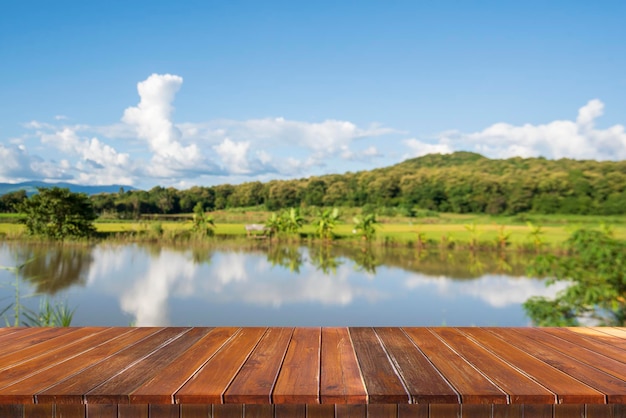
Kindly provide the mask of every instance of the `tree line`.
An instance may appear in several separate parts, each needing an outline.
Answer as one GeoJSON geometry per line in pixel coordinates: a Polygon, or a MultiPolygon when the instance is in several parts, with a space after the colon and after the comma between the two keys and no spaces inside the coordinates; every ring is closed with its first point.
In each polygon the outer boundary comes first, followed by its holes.
{"type": "MultiPolygon", "coordinates": [[[[192,213],[198,203],[207,211],[237,208],[258,207],[272,211],[295,207],[357,207],[374,209],[395,208],[401,215],[412,216],[422,210],[456,213],[479,213],[511,215],[528,212],[544,214],[585,214],[616,215],[626,213],[626,161],[605,161],[533,158],[490,159],[475,153],[458,152],[446,155],[434,154],[408,160],[386,168],[289,180],[255,181],[236,185],[224,184],[209,187],[197,186],[184,190],[158,186],[146,191],[126,191],[90,196],[98,215],[109,214],[119,218],[135,218],[147,214],[171,214],[192,213]]],[[[13,204],[6,201],[21,197],[4,195],[0,199],[0,211],[12,211],[13,204]]]]}

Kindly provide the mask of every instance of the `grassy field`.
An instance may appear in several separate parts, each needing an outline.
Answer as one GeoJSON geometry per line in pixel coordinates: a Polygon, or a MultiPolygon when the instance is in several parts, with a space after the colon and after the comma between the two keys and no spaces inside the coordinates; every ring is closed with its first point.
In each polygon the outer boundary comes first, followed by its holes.
{"type": "MultiPolygon", "coordinates": [[[[573,231],[582,227],[599,229],[602,225],[610,227],[616,238],[626,239],[626,216],[618,217],[559,215],[521,215],[510,217],[496,217],[485,215],[441,214],[437,216],[418,218],[388,217],[380,216],[375,239],[376,243],[414,245],[450,245],[490,247],[497,247],[498,240],[507,242],[509,247],[531,247],[540,242],[542,246],[559,247],[573,231]]],[[[108,220],[95,222],[98,232],[120,239],[147,238],[153,239],[178,237],[191,229],[192,223],[186,220],[175,221],[169,220],[121,221],[108,220]]],[[[215,235],[219,237],[246,237],[245,225],[251,223],[262,223],[270,216],[270,212],[221,211],[211,213],[216,222],[215,235]]],[[[334,231],[338,239],[357,239],[353,233],[352,218],[357,212],[345,214],[334,231]]],[[[10,239],[20,237],[23,232],[23,226],[14,222],[14,218],[5,223],[0,221],[0,235],[10,239]]],[[[314,238],[315,231],[311,223],[305,224],[300,231],[301,238],[314,238]]],[[[314,216],[304,217],[310,222],[314,221],[314,216]]]]}

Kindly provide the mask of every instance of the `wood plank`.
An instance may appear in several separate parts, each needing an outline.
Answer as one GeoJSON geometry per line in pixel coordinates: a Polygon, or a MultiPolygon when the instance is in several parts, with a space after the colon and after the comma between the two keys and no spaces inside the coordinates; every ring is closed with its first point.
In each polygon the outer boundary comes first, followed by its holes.
{"type": "MultiPolygon", "coordinates": [[[[149,404],[149,418],[179,418],[181,413],[180,409],[180,405],[168,404],[149,404]]],[[[129,406],[129,405],[119,405],[120,407],[129,406]]],[[[143,406],[141,405],[130,405],[132,406],[143,406]]]]}
{"type": "Polygon", "coordinates": [[[614,414],[614,405],[610,404],[592,404],[590,405],[586,405],[586,418],[615,418],[618,416],[614,414]]]}
{"type": "Polygon", "coordinates": [[[358,327],[349,329],[349,330],[368,395],[369,404],[378,403],[410,403],[410,396],[404,386],[397,372],[390,361],[387,353],[372,328],[362,328],[358,327]]]}
{"type": "Polygon", "coordinates": [[[398,404],[398,418],[429,418],[429,404],[398,404]]]}
{"type": "Polygon", "coordinates": [[[37,394],[37,402],[42,403],[83,403],[83,395],[140,360],[171,340],[179,337],[181,333],[186,332],[189,328],[175,328],[169,327],[160,329],[155,333],[134,344],[119,351],[104,362],[98,363],[64,380],[37,394]]]}
{"type": "Polygon", "coordinates": [[[283,366],[276,381],[272,396],[273,403],[289,404],[302,403],[319,403],[321,337],[321,328],[296,328],[293,333],[283,362],[283,366]]]}
{"type": "Polygon", "coordinates": [[[586,413],[585,412],[585,404],[559,404],[554,406],[554,412],[553,414],[554,418],[585,418],[586,413]]]}
{"type": "Polygon", "coordinates": [[[56,418],[86,418],[86,405],[80,405],[68,404],[66,405],[55,405],[55,410],[56,418]]]}
{"type": "Polygon", "coordinates": [[[212,405],[190,404],[181,404],[180,407],[180,418],[212,418],[212,405]]]}
{"type": "MultiPolygon", "coordinates": [[[[48,340],[68,332],[66,329],[54,327],[42,327],[24,328],[20,327],[16,328],[10,327],[12,328],[4,328],[13,331],[5,334],[0,338],[0,364],[3,364],[2,357],[6,354],[10,354],[23,349],[48,340]]],[[[71,328],[70,332],[76,330],[71,328]]]]}
{"type": "MultiPolygon", "coordinates": [[[[593,328],[589,328],[595,332],[607,334],[618,338],[623,342],[621,343],[626,343],[626,330],[612,327],[591,327],[593,328]]],[[[571,329],[575,332],[577,332],[577,330],[575,329],[571,329]]],[[[623,347],[621,344],[619,346],[623,347]]]]}
{"type": "MultiPolygon", "coordinates": [[[[471,364],[492,382],[509,394],[510,403],[516,404],[533,403],[556,403],[555,394],[540,385],[486,349],[470,339],[458,329],[446,328],[438,328],[431,331],[437,335],[451,348],[471,364]]],[[[519,357],[511,356],[517,361],[519,357]]],[[[511,350],[516,349],[510,345],[511,350]]]]}
{"type": "Polygon", "coordinates": [[[306,410],[307,418],[335,418],[335,404],[307,404],[306,410]]]}
{"type": "Polygon", "coordinates": [[[493,404],[461,404],[461,415],[464,417],[475,417],[488,418],[492,417],[493,413],[493,404]]]}
{"type": "Polygon", "coordinates": [[[242,366],[266,330],[265,328],[244,328],[234,336],[188,381],[182,387],[175,395],[176,403],[205,403],[214,404],[223,403],[223,395],[228,386],[242,366]]]}
{"type": "Polygon", "coordinates": [[[506,405],[492,405],[493,408],[492,411],[493,418],[523,418],[523,405],[508,404],[506,405]]]}
{"type": "Polygon", "coordinates": [[[293,328],[269,328],[247,360],[227,390],[224,395],[224,403],[244,403],[248,404],[263,403],[271,404],[271,394],[284,358],[293,332],[293,328]]]}
{"type": "Polygon", "coordinates": [[[577,332],[572,329],[558,328],[550,328],[544,330],[544,331],[563,339],[579,345],[592,351],[600,353],[605,356],[612,358],[623,363],[626,363],[626,350],[615,345],[626,342],[624,339],[612,339],[611,343],[606,342],[609,338],[600,339],[596,338],[590,338],[588,333],[577,332]]]}
{"type": "Polygon", "coordinates": [[[83,339],[92,337],[98,333],[106,330],[108,328],[88,327],[83,328],[68,329],[58,328],[56,336],[52,338],[47,338],[43,341],[37,343],[29,344],[25,347],[21,349],[17,349],[0,356],[0,370],[5,370],[22,364],[43,355],[48,355],[62,351],[68,345],[83,339]]]}
{"type": "MultiPolygon", "coordinates": [[[[470,335],[484,347],[515,367],[534,380],[557,395],[558,403],[580,404],[591,403],[605,403],[605,395],[563,372],[548,365],[544,362],[529,354],[524,350],[513,346],[484,329],[467,328],[462,330],[466,335],[470,335]]],[[[538,402],[525,402],[529,404],[538,402]]]]}
{"type": "Polygon", "coordinates": [[[461,418],[461,405],[459,404],[453,405],[455,404],[431,404],[430,407],[430,418],[461,418]]]}
{"type": "MultiPolygon", "coordinates": [[[[38,346],[45,345],[49,350],[41,354],[26,361],[20,361],[19,356],[19,352],[15,353],[8,361],[13,363],[13,366],[5,369],[0,374],[0,389],[8,386],[28,377],[46,370],[61,362],[80,354],[85,351],[89,350],[93,345],[98,345],[115,336],[119,332],[113,328],[101,328],[97,329],[89,328],[85,328],[69,334],[75,336],[77,340],[64,340],[62,345],[58,344],[49,346],[48,342],[55,342],[55,338],[45,343],[38,344],[38,346]]],[[[31,396],[30,403],[35,402],[31,396]]]]}
{"type": "Polygon", "coordinates": [[[103,342],[98,345],[94,345],[92,349],[85,350],[81,354],[58,363],[49,368],[36,370],[32,375],[15,383],[0,389],[0,398],[4,402],[27,403],[33,403],[33,396],[58,382],[75,374],[93,365],[105,360],[111,355],[119,351],[127,345],[138,341],[155,332],[152,328],[131,328],[123,329],[114,329],[118,333],[111,332],[111,339],[106,333],[101,335],[103,342]]]}
{"type": "Polygon", "coordinates": [[[499,328],[488,328],[490,332],[507,342],[518,347],[524,347],[524,350],[530,353],[535,357],[555,368],[592,387],[606,395],[609,402],[615,402],[626,403],[626,382],[597,369],[557,350],[551,347],[542,344],[538,341],[529,338],[525,338],[517,333],[510,332],[510,330],[499,328]]]}
{"type": "Polygon", "coordinates": [[[213,407],[213,418],[243,418],[243,404],[214,404],[213,407]]]}
{"type": "Polygon", "coordinates": [[[335,409],[336,411],[336,418],[367,418],[367,404],[337,404],[335,409]]]}
{"type": "Polygon", "coordinates": [[[117,405],[91,404],[93,405],[86,405],[87,418],[117,418],[118,414],[117,405]]]}
{"type": "Polygon", "coordinates": [[[394,327],[375,328],[375,331],[384,345],[389,356],[410,394],[412,399],[412,403],[460,403],[460,396],[444,378],[421,351],[420,352],[402,329],[394,327]]]}
{"type": "MultiPolygon", "coordinates": [[[[147,404],[139,405],[132,405],[126,404],[124,405],[118,405],[118,418],[163,418],[158,415],[153,415],[149,413],[149,409],[147,404]]],[[[60,406],[70,407],[83,406],[81,405],[62,405],[60,406]]],[[[176,415],[176,418],[179,418],[179,415],[176,415]]]]}
{"type": "Polygon", "coordinates": [[[144,383],[130,394],[130,403],[150,403],[157,404],[174,403],[174,394],[230,339],[239,331],[239,328],[229,327],[225,327],[212,330],[178,358],[166,367],[162,369],[160,373],[144,383]]]}
{"type": "Polygon", "coordinates": [[[275,404],[275,418],[306,418],[306,405],[302,404],[275,404]]]}
{"type": "Polygon", "coordinates": [[[557,350],[582,362],[605,372],[626,381],[626,369],[623,363],[582,347],[577,344],[564,340],[546,332],[542,332],[543,329],[537,329],[516,328],[511,330],[511,332],[517,333],[527,338],[530,338],[557,350]]]}
{"type": "Polygon", "coordinates": [[[208,328],[193,328],[181,334],[179,338],[172,339],[155,351],[118,374],[85,394],[86,403],[93,403],[120,404],[129,403],[130,394],[145,382],[153,377],[188,349],[196,342],[211,330],[208,328]]]}
{"type": "Polygon", "coordinates": [[[523,406],[523,417],[544,418],[553,418],[553,409],[554,405],[541,405],[539,404],[535,405],[529,404],[523,406]]]}
{"type": "Polygon", "coordinates": [[[478,372],[473,366],[451,349],[430,330],[423,328],[404,328],[405,332],[428,358],[460,395],[462,403],[507,403],[508,395],[492,382],[478,372]]]}
{"type": "Polygon", "coordinates": [[[397,418],[398,410],[398,404],[367,404],[367,413],[368,417],[385,418],[397,418]]]}
{"type": "Polygon", "coordinates": [[[24,407],[24,418],[49,418],[54,416],[54,405],[47,405],[26,404],[24,407]]]}
{"type": "Polygon", "coordinates": [[[7,418],[23,418],[24,409],[24,405],[8,404],[0,404],[0,417],[7,418]]]}
{"type": "Polygon", "coordinates": [[[274,418],[274,405],[268,404],[245,404],[244,407],[244,418],[274,418]]]}
{"type": "Polygon", "coordinates": [[[367,403],[367,394],[354,349],[348,330],[344,328],[322,328],[321,345],[321,356],[320,391],[321,403],[330,403],[335,404],[348,403],[367,403]]]}

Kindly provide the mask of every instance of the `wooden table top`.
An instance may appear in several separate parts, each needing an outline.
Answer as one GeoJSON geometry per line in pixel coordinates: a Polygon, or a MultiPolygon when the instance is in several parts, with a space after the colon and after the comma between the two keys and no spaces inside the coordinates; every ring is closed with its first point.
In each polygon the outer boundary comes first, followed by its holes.
{"type": "Polygon", "coordinates": [[[185,405],[232,404],[241,405],[390,404],[485,405],[516,404],[537,405],[560,404],[626,404],[626,328],[465,328],[449,327],[427,328],[398,327],[382,328],[178,328],[126,328],[82,327],[78,328],[0,328],[0,404],[109,405],[185,405]]]}

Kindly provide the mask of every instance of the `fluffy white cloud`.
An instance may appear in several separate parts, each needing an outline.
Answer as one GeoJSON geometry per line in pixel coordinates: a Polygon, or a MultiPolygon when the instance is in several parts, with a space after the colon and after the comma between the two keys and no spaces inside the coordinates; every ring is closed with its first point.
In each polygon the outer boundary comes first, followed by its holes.
{"type": "MultiPolygon", "coordinates": [[[[575,121],[567,120],[557,120],[546,124],[538,125],[526,124],[521,126],[517,126],[505,123],[497,123],[488,127],[482,131],[473,133],[463,133],[455,131],[447,132],[439,136],[439,145],[450,146],[455,149],[472,150],[493,158],[507,158],[515,156],[529,157],[534,156],[543,156],[549,158],[563,158],[607,160],[626,159],[626,133],[623,125],[615,125],[606,129],[596,129],[595,120],[603,114],[604,104],[595,98],[579,109],[578,115],[575,121]]],[[[417,145],[406,144],[412,147],[417,145]]]]}
{"type": "Polygon", "coordinates": [[[65,126],[63,129],[51,134],[41,134],[41,143],[52,145],[60,150],[66,155],[78,155],[80,158],[72,168],[67,160],[63,160],[59,165],[63,170],[68,171],[74,168],[78,173],[78,182],[89,184],[112,184],[117,183],[132,184],[133,179],[131,159],[129,153],[119,153],[112,147],[102,142],[97,138],[80,138],[74,129],[65,126]]]}
{"type": "Polygon", "coordinates": [[[173,175],[176,171],[198,170],[203,166],[203,160],[199,147],[195,144],[184,146],[181,141],[181,132],[172,122],[171,117],[174,109],[172,103],[183,82],[182,76],[167,74],[153,74],[145,80],[138,83],[137,87],[140,98],[139,104],[135,107],[130,107],[125,110],[122,121],[134,127],[138,137],[147,141],[150,149],[154,154],[153,163],[149,170],[152,174],[165,177],[173,175]]]}
{"type": "Polygon", "coordinates": [[[216,152],[222,159],[229,172],[236,174],[246,174],[250,172],[247,154],[250,147],[250,142],[237,142],[231,141],[228,137],[220,144],[213,147],[216,152]]]}

